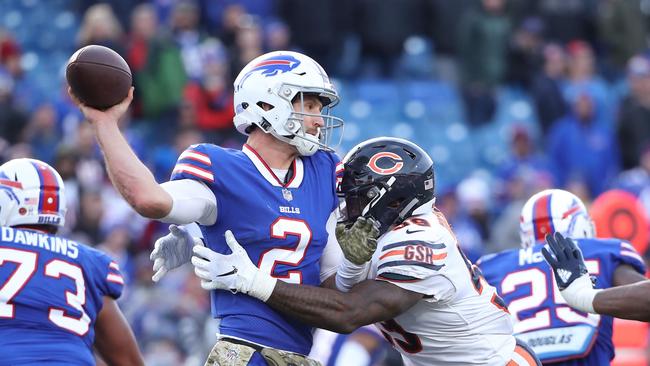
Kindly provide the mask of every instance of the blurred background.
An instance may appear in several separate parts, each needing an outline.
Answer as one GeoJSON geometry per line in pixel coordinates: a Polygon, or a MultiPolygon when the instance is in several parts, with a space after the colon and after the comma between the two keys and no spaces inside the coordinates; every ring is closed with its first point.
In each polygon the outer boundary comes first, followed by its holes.
{"type": "MultiPolygon", "coordinates": [[[[200,365],[213,342],[216,324],[208,319],[209,299],[187,267],[174,271],[160,285],[152,286],[149,253],[154,240],[167,232],[165,225],[140,218],[119,196],[109,182],[92,132],[66,94],[65,63],[74,50],[89,44],[105,45],[119,52],[130,64],[136,89],[132,111],[122,127],[132,147],[160,181],[167,181],[179,153],[191,144],[205,141],[239,149],[245,138],[233,129],[232,81],[243,66],[261,53],[282,49],[303,52],[317,60],[332,77],[343,101],[332,111],[347,122],[339,154],[367,138],[385,135],[410,139],[427,150],[435,162],[438,206],[447,215],[467,255],[474,260],[483,254],[519,246],[518,217],[525,200],[539,190],[551,187],[567,188],[589,204],[608,189],[621,189],[632,194],[650,214],[650,0],[219,0],[171,1],[0,0],[0,161],[30,156],[51,163],[64,176],[69,200],[67,235],[106,251],[117,259],[127,279],[127,290],[120,301],[150,365],[200,365]]],[[[617,365],[647,365],[648,327],[636,324],[617,332],[617,365]]],[[[646,234],[637,247],[648,259],[646,234]]],[[[390,353],[384,364],[400,365],[390,353]]]]}

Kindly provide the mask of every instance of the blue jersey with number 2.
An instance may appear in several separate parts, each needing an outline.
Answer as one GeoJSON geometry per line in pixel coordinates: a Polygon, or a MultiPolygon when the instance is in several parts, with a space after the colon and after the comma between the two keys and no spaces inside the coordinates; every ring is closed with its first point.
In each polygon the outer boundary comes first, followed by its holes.
{"type": "MultiPolygon", "coordinates": [[[[180,155],[171,179],[194,179],[205,183],[213,192],[217,200],[218,219],[214,225],[201,227],[207,247],[221,253],[230,253],[224,238],[225,231],[230,230],[255,264],[266,273],[290,283],[313,285],[320,285],[320,258],[327,242],[326,223],[338,203],[335,191],[337,158],[335,154],[319,151],[312,156],[295,158],[286,182],[279,180],[273,172],[251,147],[244,145],[243,150],[226,149],[210,144],[192,145],[180,155]]],[[[233,294],[228,291],[211,291],[213,317],[220,318],[220,331],[222,335],[240,338],[266,346],[303,354],[309,354],[312,341],[312,328],[277,311],[257,299],[241,294],[233,294]]]]}
{"type": "MultiPolygon", "coordinates": [[[[508,306],[509,310],[516,322],[514,328],[515,334],[529,344],[543,362],[553,362],[558,361],[557,365],[587,365],[591,366],[608,365],[614,356],[614,348],[612,342],[612,317],[585,313],[569,308],[554,284],[555,280],[550,267],[545,261],[541,253],[542,243],[527,249],[510,250],[486,256],[480,259],[478,264],[487,282],[494,286],[508,306]]],[[[642,259],[630,244],[619,240],[609,239],[575,239],[582,252],[589,272],[597,278],[596,288],[607,288],[612,286],[614,273],[618,265],[630,265],[641,274],[645,273],[645,266],[642,259]]]]}
{"type": "Polygon", "coordinates": [[[94,341],[94,326],[105,296],[117,299],[121,294],[124,283],[117,264],[106,255],[90,247],[56,236],[33,231],[2,227],[0,236],[0,365],[95,365],[92,349],[94,341]]]}

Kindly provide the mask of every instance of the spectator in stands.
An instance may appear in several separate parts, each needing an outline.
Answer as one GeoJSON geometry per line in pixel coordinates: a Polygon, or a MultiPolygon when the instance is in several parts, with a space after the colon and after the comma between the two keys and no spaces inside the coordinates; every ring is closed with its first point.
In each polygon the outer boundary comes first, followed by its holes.
{"type": "Polygon", "coordinates": [[[241,70],[245,65],[256,57],[264,53],[263,48],[263,37],[261,25],[259,19],[251,15],[244,15],[240,20],[235,37],[235,42],[234,46],[230,51],[230,61],[231,81],[234,81],[237,75],[237,70],[241,70]]]}
{"type": "Polygon", "coordinates": [[[511,37],[508,52],[508,65],[506,73],[506,82],[511,85],[524,89],[529,89],[532,83],[534,76],[542,69],[543,63],[543,24],[539,18],[531,17],[524,20],[522,24],[515,30],[511,37]]]}
{"type": "MultiPolygon", "coordinates": [[[[195,111],[195,127],[210,134],[233,131],[232,122],[234,116],[232,87],[226,54],[220,42],[215,39],[208,39],[201,44],[201,53],[203,69],[203,74],[199,80],[192,80],[185,86],[183,98],[185,103],[190,104],[195,111]]],[[[219,144],[222,138],[211,139],[219,144]]]]}
{"type": "Polygon", "coordinates": [[[575,40],[566,45],[568,57],[568,75],[567,82],[563,89],[563,93],[566,100],[571,101],[577,100],[581,94],[589,94],[594,103],[592,114],[596,122],[608,128],[612,127],[614,122],[613,103],[612,97],[603,78],[596,73],[596,61],[594,52],[590,44],[582,40],[575,40]]]}
{"type": "Polygon", "coordinates": [[[206,32],[199,28],[199,19],[198,6],[194,1],[188,0],[183,0],[174,4],[170,21],[170,26],[173,37],[178,47],[180,48],[181,56],[186,73],[189,79],[196,79],[200,78],[202,71],[202,66],[200,60],[200,45],[206,36],[206,32]]]}
{"type": "Polygon", "coordinates": [[[545,46],[543,51],[544,63],[543,69],[534,78],[530,91],[534,101],[539,124],[543,134],[546,134],[553,122],[564,116],[568,112],[567,104],[562,93],[562,87],[566,74],[566,57],[562,47],[554,43],[550,43],[545,46]]]}
{"type": "Polygon", "coordinates": [[[599,2],[588,0],[558,1],[559,0],[538,0],[534,2],[536,6],[536,13],[541,16],[546,26],[547,31],[546,35],[549,40],[564,44],[575,39],[584,39],[589,41],[593,41],[596,34],[594,32],[596,12],[596,6],[599,2]]]}
{"type": "Polygon", "coordinates": [[[532,195],[537,192],[554,186],[552,172],[548,159],[536,149],[535,142],[526,126],[515,124],[512,129],[510,142],[511,146],[510,155],[506,160],[497,170],[495,176],[497,197],[494,201],[499,206],[495,211],[494,224],[491,228],[488,252],[492,252],[519,247],[519,217],[525,201],[532,195]]]}
{"type": "Polygon", "coordinates": [[[157,181],[164,181],[169,178],[176,163],[177,158],[184,150],[188,146],[200,143],[206,139],[200,131],[193,127],[187,127],[177,132],[172,144],[168,145],[163,145],[157,148],[152,155],[152,161],[149,165],[152,167],[152,171],[157,181]]]}
{"type": "Polygon", "coordinates": [[[630,93],[622,102],[619,111],[617,125],[617,136],[621,151],[622,163],[623,169],[630,169],[639,165],[639,158],[643,149],[650,143],[650,56],[643,54],[635,56],[629,60],[627,71],[630,93]]]}
{"type": "Polygon", "coordinates": [[[284,23],[280,21],[275,21],[266,25],[264,33],[266,34],[265,41],[267,51],[285,50],[289,50],[298,51],[291,44],[291,33],[289,27],[284,23]]]}
{"type": "Polygon", "coordinates": [[[171,38],[167,31],[159,26],[157,13],[151,4],[139,4],[135,9],[131,18],[131,28],[127,56],[127,60],[133,74],[134,82],[137,87],[134,110],[135,116],[147,119],[157,118],[174,111],[180,104],[183,87],[186,81],[186,76],[184,66],[180,56],[180,51],[171,38]]]}
{"type": "Polygon", "coordinates": [[[110,5],[102,3],[98,3],[88,8],[85,13],[79,30],[77,34],[77,44],[81,47],[92,44],[100,45],[108,47],[112,49],[121,55],[125,54],[123,31],[121,24],[115,15],[110,5]]]}
{"type": "MultiPolygon", "coordinates": [[[[354,19],[358,14],[354,12],[354,8],[357,4],[362,7],[361,2],[334,1],[330,0],[322,1],[278,0],[277,4],[279,17],[288,25],[289,29],[295,30],[291,35],[291,41],[300,51],[310,55],[327,70],[333,70],[342,53],[343,35],[352,30],[354,19]]],[[[386,24],[381,28],[375,30],[379,32],[390,26],[386,24]]],[[[376,7],[385,6],[380,2],[374,2],[376,7]]],[[[409,7],[408,1],[402,1],[405,7],[409,7]]],[[[356,19],[362,24],[362,16],[356,19]]]]}
{"type": "Polygon", "coordinates": [[[527,127],[520,124],[514,124],[511,131],[510,148],[510,154],[502,164],[498,167],[495,175],[498,180],[499,184],[502,188],[497,202],[507,202],[517,199],[526,199],[535,192],[526,193],[521,197],[517,189],[513,190],[508,187],[513,180],[527,175],[542,176],[551,174],[551,169],[548,159],[538,151],[527,127]],[[511,195],[516,192],[515,196],[511,195]]]}
{"type": "Polygon", "coordinates": [[[236,34],[243,17],[247,15],[246,11],[242,5],[237,3],[233,3],[226,6],[223,10],[222,14],[221,25],[217,32],[217,38],[221,40],[225,47],[230,51],[235,45],[236,34]]]}
{"type": "Polygon", "coordinates": [[[599,17],[599,33],[604,44],[608,63],[614,68],[611,72],[617,77],[621,74],[630,58],[636,54],[643,51],[647,47],[648,27],[648,12],[644,8],[644,0],[606,0],[600,2],[598,17],[599,17]]]}
{"type": "Polygon", "coordinates": [[[588,189],[588,193],[592,198],[603,192],[617,175],[619,171],[619,151],[615,140],[606,128],[596,123],[594,116],[594,99],[587,93],[578,96],[572,105],[572,111],[565,117],[557,121],[553,126],[547,138],[547,150],[553,166],[555,178],[559,187],[566,187],[574,181],[583,182],[588,189]]]}
{"type": "Polygon", "coordinates": [[[381,1],[363,0],[357,2],[358,16],[352,21],[356,23],[361,43],[362,65],[361,76],[385,78],[394,76],[395,67],[399,57],[402,53],[405,40],[410,36],[416,34],[422,34],[424,29],[423,8],[421,2],[414,0],[385,0],[381,1]]]}
{"type": "Polygon", "coordinates": [[[495,110],[494,88],[504,79],[507,67],[506,56],[511,25],[504,8],[505,0],[481,0],[481,9],[468,11],[461,20],[458,31],[459,53],[463,83],[463,94],[468,122],[473,125],[482,124],[491,120],[495,110]]]}
{"type": "Polygon", "coordinates": [[[0,109],[3,113],[0,113],[0,135],[4,141],[9,144],[17,143],[23,129],[27,122],[28,116],[25,110],[18,107],[14,101],[13,95],[14,81],[10,74],[0,66],[0,109]]]}
{"type": "Polygon", "coordinates": [[[6,77],[1,74],[8,75],[9,79],[8,84],[4,87],[9,87],[11,103],[15,108],[26,112],[30,112],[40,104],[41,100],[35,87],[34,81],[27,78],[21,61],[23,53],[13,34],[0,28],[0,79],[6,77]]]}
{"type": "Polygon", "coordinates": [[[30,119],[22,134],[21,140],[27,142],[33,146],[33,157],[51,164],[61,137],[57,129],[55,112],[50,104],[43,104],[36,109],[32,114],[30,119]]]}
{"type": "Polygon", "coordinates": [[[465,204],[469,201],[466,191],[460,192],[464,188],[458,187],[453,187],[445,192],[441,192],[436,202],[436,206],[447,218],[450,224],[454,226],[454,231],[464,252],[469,258],[476,259],[482,255],[484,249],[483,246],[480,223],[476,221],[474,217],[471,216],[470,211],[475,207],[465,207],[458,196],[465,194],[463,198],[465,204]]]}

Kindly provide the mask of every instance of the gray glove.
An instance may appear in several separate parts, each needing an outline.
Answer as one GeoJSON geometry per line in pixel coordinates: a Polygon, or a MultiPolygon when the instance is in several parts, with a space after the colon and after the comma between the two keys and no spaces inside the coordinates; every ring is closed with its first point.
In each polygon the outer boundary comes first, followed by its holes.
{"type": "Polygon", "coordinates": [[[337,240],[343,252],[346,259],[355,264],[360,265],[370,260],[375,252],[377,244],[377,238],[379,235],[379,224],[371,218],[367,218],[360,216],[350,229],[346,229],[345,224],[337,224],[335,232],[337,240]]]}
{"type": "Polygon", "coordinates": [[[170,233],[165,236],[158,239],[154,245],[154,249],[150,255],[150,259],[154,261],[153,268],[154,274],[151,279],[157,283],[167,272],[189,262],[193,254],[192,249],[196,243],[202,243],[200,239],[191,237],[186,228],[171,224],[169,228],[170,233]]]}

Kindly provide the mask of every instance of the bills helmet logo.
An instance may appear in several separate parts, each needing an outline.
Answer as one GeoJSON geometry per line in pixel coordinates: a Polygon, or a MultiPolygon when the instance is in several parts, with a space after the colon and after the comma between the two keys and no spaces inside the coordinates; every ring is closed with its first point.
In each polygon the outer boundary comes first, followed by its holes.
{"type": "Polygon", "coordinates": [[[244,76],[238,85],[238,89],[244,83],[246,79],[254,73],[261,71],[261,74],[266,77],[275,76],[279,74],[288,72],[299,66],[301,62],[291,55],[281,55],[279,56],[275,56],[262,60],[251,68],[244,76]]]}

